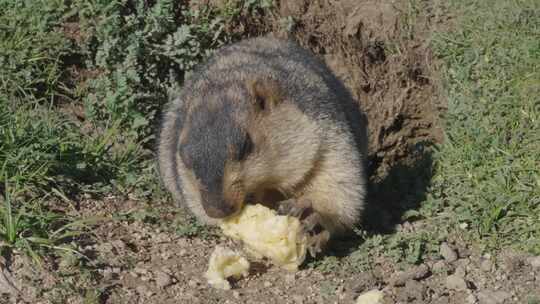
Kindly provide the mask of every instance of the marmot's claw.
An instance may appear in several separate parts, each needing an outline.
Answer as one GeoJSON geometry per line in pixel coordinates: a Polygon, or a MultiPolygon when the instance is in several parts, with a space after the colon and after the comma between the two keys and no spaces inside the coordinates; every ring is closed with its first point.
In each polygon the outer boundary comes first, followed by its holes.
{"type": "Polygon", "coordinates": [[[330,234],[322,225],[322,219],[319,213],[316,212],[312,207],[311,201],[304,199],[295,200],[294,198],[280,202],[278,209],[278,213],[281,215],[287,215],[296,217],[300,219],[304,230],[308,237],[308,250],[312,257],[314,257],[319,253],[323,251],[330,238],[330,234]]]}
{"type": "Polygon", "coordinates": [[[283,215],[287,215],[296,217],[302,220],[308,216],[313,211],[311,207],[311,202],[307,200],[288,199],[279,203],[278,214],[283,215]]]}
{"type": "Polygon", "coordinates": [[[309,252],[312,257],[316,257],[317,254],[320,253],[325,250],[327,244],[330,238],[330,233],[326,230],[324,230],[318,234],[310,236],[309,235],[308,242],[308,247],[307,247],[309,252]]]}

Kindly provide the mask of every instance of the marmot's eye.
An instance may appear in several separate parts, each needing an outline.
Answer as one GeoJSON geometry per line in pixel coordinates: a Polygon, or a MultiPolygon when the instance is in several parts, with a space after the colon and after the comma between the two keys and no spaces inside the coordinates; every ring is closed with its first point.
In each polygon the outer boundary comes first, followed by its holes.
{"type": "Polygon", "coordinates": [[[246,134],[246,136],[240,149],[238,155],[238,160],[243,160],[252,152],[254,144],[253,143],[249,134],[246,134]]]}

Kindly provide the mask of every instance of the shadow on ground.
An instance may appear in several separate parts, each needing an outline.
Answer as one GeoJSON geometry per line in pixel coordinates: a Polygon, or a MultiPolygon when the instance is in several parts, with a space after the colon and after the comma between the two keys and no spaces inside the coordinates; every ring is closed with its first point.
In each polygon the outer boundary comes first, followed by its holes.
{"type": "MultiPolygon", "coordinates": [[[[427,149],[423,149],[430,143],[419,143],[417,151],[421,151],[410,157],[408,161],[396,163],[391,167],[383,177],[370,176],[369,192],[362,220],[359,229],[366,231],[368,235],[381,234],[391,234],[396,232],[397,225],[405,221],[403,217],[405,213],[411,210],[418,210],[426,199],[428,189],[430,185],[433,174],[433,161],[432,152],[427,149]]],[[[329,255],[341,257],[345,256],[356,250],[363,241],[361,237],[354,234],[346,239],[335,240],[330,247],[329,255]]]]}

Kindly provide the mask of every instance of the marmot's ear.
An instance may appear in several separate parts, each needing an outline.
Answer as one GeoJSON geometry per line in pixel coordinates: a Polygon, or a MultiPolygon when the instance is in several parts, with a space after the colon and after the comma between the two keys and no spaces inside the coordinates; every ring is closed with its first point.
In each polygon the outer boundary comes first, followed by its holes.
{"type": "Polygon", "coordinates": [[[252,102],[255,107],[258,111],[270,111],[279,104],[282,100],[282,90],[280,84],[276,80],[266,77],[262,78],[248,79],[246,83],[248,91],[251,96],[252,102]]]}

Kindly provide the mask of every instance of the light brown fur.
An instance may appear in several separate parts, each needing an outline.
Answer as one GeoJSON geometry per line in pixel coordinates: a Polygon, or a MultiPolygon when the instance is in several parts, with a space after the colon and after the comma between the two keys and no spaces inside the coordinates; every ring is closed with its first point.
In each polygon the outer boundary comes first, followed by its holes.
{"type": "MultiPolygon", "coordinates": [[[[254,148],[245,159],[237,160],[232,157],[241,149],[241,145],[231,145],[224,147],[228,155],[224,164],[220,194],[226,202],[233,202],[237,205],[251,201],[279,205],[281,200],[292,199],[311,202],[311,206],[320,217],[322,226],[333,236],[343,235],[357,224],[363,209],[366,192],[366,181],[364,166],[367,137],[366,122],[361,114],[358,119],[351,119],[356,105],[347,91],[323,64],[291,43],[267,38],[258,38],[231,46],[215,56],[198,72],[207,75],[187,82],[187,92],[172,102],[164,117],[160,138],[159,163],[164,184],[178,202],[187,207],[203,222],[213,225],[218,224],[222,219],[209,217],[203,208],[204,202],[201,195],[208,188],[185,163],[177,150],[188,141],[198,137],[196,128],[190,126],[200,111],[229,113],[231,124],[237,126],[250,136],[254,148]],[[227,99],[228,104],[221,103],[227,99]]],[[[201,143],[201,151],[206,151],[205,145],[201,143]]]]}

